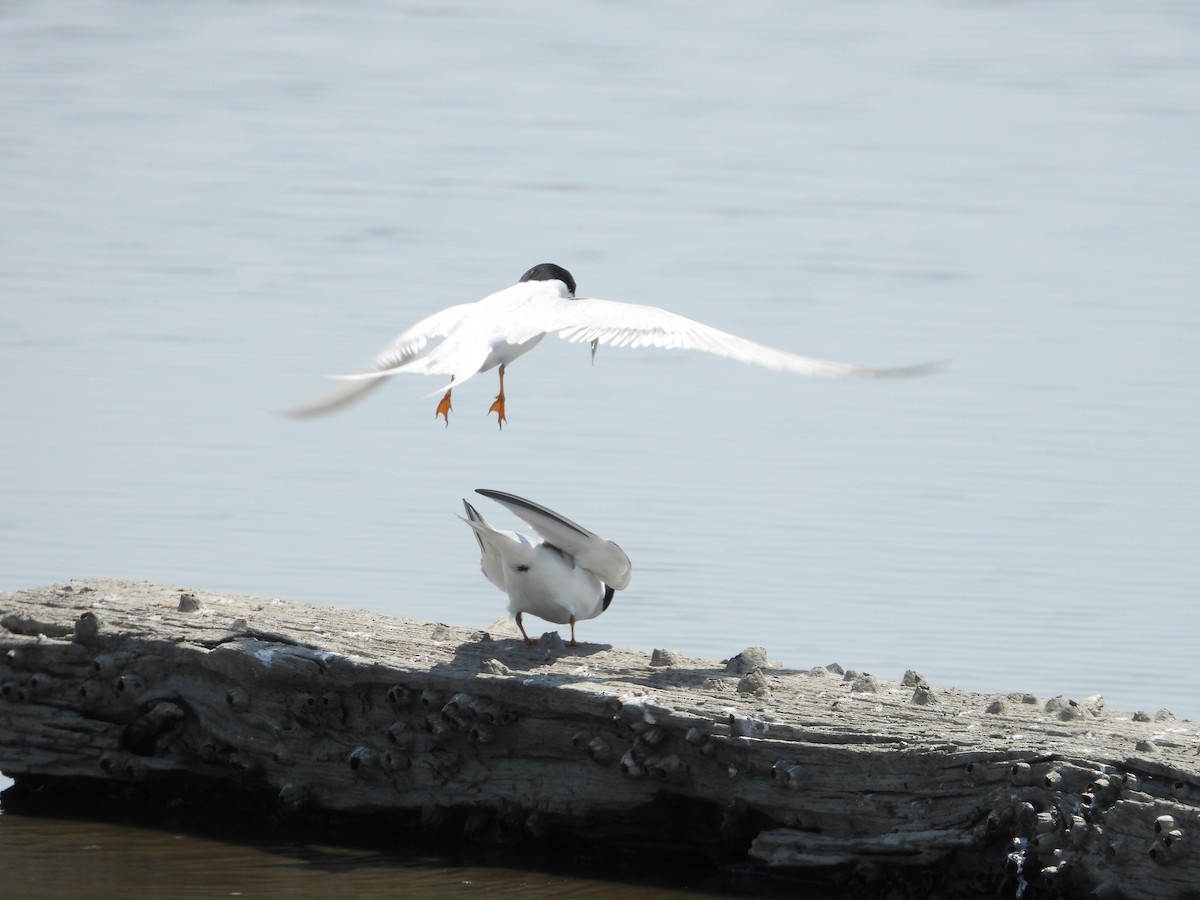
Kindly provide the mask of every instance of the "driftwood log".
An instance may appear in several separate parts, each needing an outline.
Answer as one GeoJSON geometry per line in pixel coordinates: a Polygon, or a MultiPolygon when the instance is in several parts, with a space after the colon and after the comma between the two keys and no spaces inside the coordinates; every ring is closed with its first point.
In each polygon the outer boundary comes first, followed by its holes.
{"type": "Polygon", "coordinates": [[[1195,897],[1200,889],[1200,733],[1195,723],[1157,714],[1113,712],[1098,698],[1041,700],[1022,694],[985,695],[929,685],[913,671],[897,682],[829,667],[781,670],[752,648],[723,663],[588,644],[568,649],[554,632],[529,648],[515,637],[353,611],[127,581],[93,580],[0,594],[0,770],[17,782],[90,779],[145,786],[203,782],[210,797],[269,796],[273,816],[392,815],[428,829],[456,829],[468,839],[519,843],[569,839],[690,851],[766,868],[814,872],[871,894],[944,896],[953,884],[1008,896],[1195,897]]]}

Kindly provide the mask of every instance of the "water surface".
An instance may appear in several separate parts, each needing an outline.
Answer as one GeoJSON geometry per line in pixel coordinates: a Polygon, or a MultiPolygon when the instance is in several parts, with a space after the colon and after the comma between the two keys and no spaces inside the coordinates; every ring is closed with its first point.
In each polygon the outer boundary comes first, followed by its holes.
{"type": "Polygon", "coordinates": [[[267,835],[248,841],[243,834],[225,841],[191,830],[147,828],[132,824],[56,819],[7,814],[0,817],[0,896],[25,900],[57,900],[63,896],[112,897],[144,896],[177,900],[220,897],[361,898],[431,897],[445,900],[494,897],[524,900],[565,897],[594,900],[632,891],[648,900],[729,896],[785,896],[780,886],[748,873],[716,888],[704,885],[712,877],[670,864],[658,872],[634,871],[628,864],[602,857],[572,860],[547,858],[537,868],[528,868],[527,855],[508,850],[513,862],[505,863],[506,852],[475,848],[423,850],[405,845],[406,838],[383,835],[355,844],[332,834],[326,841],[304,842],[267,835]]]}

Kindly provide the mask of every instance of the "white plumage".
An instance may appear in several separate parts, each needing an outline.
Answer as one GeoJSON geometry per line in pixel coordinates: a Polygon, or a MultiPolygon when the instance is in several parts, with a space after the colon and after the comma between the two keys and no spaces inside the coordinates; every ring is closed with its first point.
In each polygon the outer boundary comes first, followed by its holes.
{"type": "Polygon", "coordinates": [[[451,378],[435,414],[449,417],[451,390],[477,374],[500,365],[500,392],[489,411],[497,413],[500,426],[504,421],[504,368],[551,333],[571,342],[591,341],[593,358],[598,344],[699,350],[745,363],[797,374],[849,378],[903,377],[929,373],[937,364],[875,368],[812,359],[751,341],[657,307],[575,296],[575,280],[567,270],[554,264],[541,264],[530,269],[517,284],[472,303],[453,306],[427,317],[400,334],[359,373],[336,377],[343,381],[288,413],[299,417],[330,412],[364,395],[387,378],[400,373],[439,374],[451,378]]]}
{"type": "Polygon", "coordinates": [[[480,488],[477,493],[496,500],[533,527],[539,537],[496,529],[464,498],[465,522],[473,529],[481,551],[481,568],[487,579],[509,596],[509,612],[513,615],[526,643],[532,643],[523,626],[522,616],[526,613],[556,624],[570,624],[571,632],[570,646],[576,646],[574,623],[599,616],[610,604],[615,591],[628,587],[632,570],[630,560],[617,544],[598,536],[548,508],[512,494],[480,488]]]}

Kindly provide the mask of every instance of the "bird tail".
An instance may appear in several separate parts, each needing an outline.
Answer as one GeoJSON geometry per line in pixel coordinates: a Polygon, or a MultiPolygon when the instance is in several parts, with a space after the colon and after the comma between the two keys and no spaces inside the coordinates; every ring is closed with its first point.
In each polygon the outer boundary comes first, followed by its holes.
{"type": "Polygon", "coordinates": [[[462,500],[467,516],[464,520],[472,528],[480,547],[481,553],[486,553],[487,549],[480,534],[480,528],[487,529],[490,533],[495,531],[481,514],[465,499],[462,500]]]}
{"type": "Polygon", "coordinates": [[[495,559],[506,565],[527,565],[532,562],[535,552],[535,545],[521,535],[495,529],[474,510],[469,510],[468,514],[474,513],[478,520],[458,516],[474,531],[481,550],[485,574],[495,583],[489,568],[490,560],[495,559]]]}

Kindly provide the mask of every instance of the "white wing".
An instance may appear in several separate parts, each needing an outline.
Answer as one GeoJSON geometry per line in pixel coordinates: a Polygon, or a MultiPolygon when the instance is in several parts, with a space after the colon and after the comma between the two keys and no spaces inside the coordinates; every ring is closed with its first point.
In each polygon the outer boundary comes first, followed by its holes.
{"type": "Polygon", "coordinates": [[[286,411],[287,415],[299,418],[332,412],[363,396],[401,368],[419,358],[430,342],[447,336],[476,304],[467,303],[453,306],[437,312],[413,325],[396,337],[365,366],[363,371],[352,376],[335,376],[342,379],[341,383],[330,387],[316,395],[304,404],[286,411]]]}
{"type": "Polygon", "coordinates": [[[590,571],[615,590],[623,590],[630,583],[632,567],[629,558],[617,544],[602,538],[555,512],[532,501],[504,492],[486,489],[477,489],[477,493],[499,502],[531,526],[546,541],[572,557],[579,566],[590,571]]]}
{"type": "Polygon", "coordinates": [[[417,359],[366,373],[340,377],[354,380],[383,378],[398,373],[451,375],[451,382],[431,393],[437,393],[459,386],[480,372],[512,361],[536,345],[546,333],[542,320],[555,309],[554,304],[565,296],[565,286],[558,282],[535,281],[519,283],[494,293],[471,305],[470,311],[451,327],[442,342],[417,359]]]}
{"type": "Polygon", "coordinates": [[[804,357],[731,334],[660,308],[593,298],[581,298],[555,303],[555,311],[547,316],[546,329],[571,342],[596,341],[614,346],[649,347],[699,350],[745,363],[798,374],[865,378],[902,377],[926,374],[943,365],[938,363],[882,368],[865,367],[804,357]]]}

